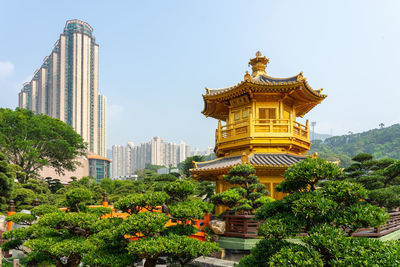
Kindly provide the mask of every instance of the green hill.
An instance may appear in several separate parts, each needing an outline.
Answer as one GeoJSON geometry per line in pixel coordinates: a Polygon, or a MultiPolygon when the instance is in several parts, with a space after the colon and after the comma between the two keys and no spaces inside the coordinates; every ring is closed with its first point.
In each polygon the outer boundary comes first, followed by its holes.
{"type": "Polygon", "coordinates": [[[372,154],[375,159],[387,157],[396,159],[400,159],[400,124],[395,124],[391,126],[379,129],[373,129],[365,132],[332,137],[328,138],[323,141],[319,140],[314,140],[309,153],[310,154],[318,152],[319,156],[328,160],[341,160],[341,166],[349,166],[351,163],[351,158],[357,154],[362,153],[367,153],[372,154]]]}

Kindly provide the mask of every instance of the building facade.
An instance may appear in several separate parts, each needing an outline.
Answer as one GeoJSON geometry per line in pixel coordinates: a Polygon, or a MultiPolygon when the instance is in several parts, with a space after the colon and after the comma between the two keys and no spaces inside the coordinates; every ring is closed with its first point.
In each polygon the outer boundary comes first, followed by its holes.
{"type": "Polygon", "coordinates": [[[53,50],[49,56],[45,57],[40,68],[35,71],[33,79],[29,82],[25,83],[19,95],[19,107],[32,110],[36,113],[46,114],[54,118],[57,118],[71,125],[82,137],[88,144],[88,151],[106,157],[106,97],[98,94],[98,53],[99,47],[96,43],[93,34],[93,29],[88,23],[78,20],[67,20],[64,30],[55,44],[53,50]]]}
{"type": "Polygon", "coordinates": [[[97,183],[100,183],[102,179],[111,177],[110,176],[110,166],[111,160],[105,157],[93,154],[89,154],[88,157],[89,172],[89,176],[90,176],[96,179],[97,183]]]}

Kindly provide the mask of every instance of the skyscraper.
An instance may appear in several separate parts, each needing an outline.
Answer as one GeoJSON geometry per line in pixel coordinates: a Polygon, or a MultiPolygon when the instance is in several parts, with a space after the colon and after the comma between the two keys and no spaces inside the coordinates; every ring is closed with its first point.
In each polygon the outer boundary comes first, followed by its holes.
{"type": "Polygon", "coordinates": [[[88,150],[93,153],[106,156],[106,97],[98,94],[98,46],[93,35],[93,28],[87,23],[76,19],[67,21],[64,30],[49,56],[45,57],[42,66],[35,72],[32,80],[24,85],[19,95],[19,107],[29,109],[37,113],[42,113],[61,120],[72,126],[83,138],[88,144],[88,150]]]}

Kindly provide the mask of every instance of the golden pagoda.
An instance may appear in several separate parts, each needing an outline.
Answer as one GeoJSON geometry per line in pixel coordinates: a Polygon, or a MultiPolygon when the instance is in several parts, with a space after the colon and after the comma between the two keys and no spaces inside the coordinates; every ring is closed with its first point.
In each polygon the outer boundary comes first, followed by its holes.
{"type": "MultiPolygon", "coordinates": [[[[271,196],[276,199],[281,199],[284,195],[274,190],[277,185],[285,179],[281,176],[289,166],[305,158],[311,144],[309,137],[309,126],[308,119],[305,126],[296,121],[296,117],[302,117],[324,99],[326,95],[321,94],[322,89],[313,90],[301,73],[288,78],[277,78],[267,75],[265,68],[270,60],[257,51],[256,57],[250,60],[249,64],[252,68],[251,76],[247,71],[242,82],[226,88],[212,89],[205,88],[207,93],[203,95],[204,105],[203,115],[218,119],[218,126],[215,136],[215,151],[217,159],[206,162],[194,162],[194,168],[190,170],[195,179],[216,181],[216,194],[226,190],[232,186],[221,178],[228,173],[233,166],[244,163],[250,164],[254,166],[260,181],[265,184],[271,196]]],[[[222,212],[223,207],[217,207],[217,213],[222,212]]]]}

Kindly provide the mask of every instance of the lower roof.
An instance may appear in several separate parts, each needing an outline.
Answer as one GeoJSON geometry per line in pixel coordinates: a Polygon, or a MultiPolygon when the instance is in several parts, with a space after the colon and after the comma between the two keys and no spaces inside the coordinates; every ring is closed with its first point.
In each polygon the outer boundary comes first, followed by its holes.
{"type": "Polygon", "coordinates": [[[220,158],[211,161],[203,162],[195,162],[195,167],[189,171],[193,172],[197,172],[224,169],[233,167],[233,166],[245,163],[255,166],[276,167],[282,167],[289,166],[302,160],[308,157],[306,156],[300,156],[289,154],[250,154],[244,163],[242,159],[243,156],[236,156],[220,158]]]}

